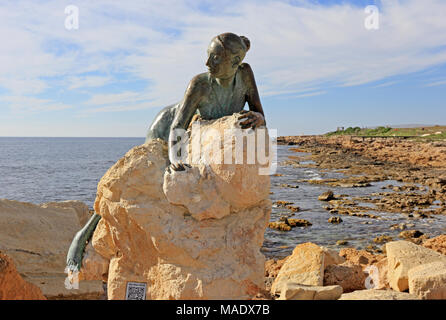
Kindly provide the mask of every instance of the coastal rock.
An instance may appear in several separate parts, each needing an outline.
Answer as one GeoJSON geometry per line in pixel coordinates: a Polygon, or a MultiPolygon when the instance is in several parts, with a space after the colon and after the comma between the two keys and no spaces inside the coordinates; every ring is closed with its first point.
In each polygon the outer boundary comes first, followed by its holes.
{"type": "Polygon", "coordinates": [[[409,291],[410,293],[418,296],[423,299],[446,299],[446,262],[434,262],[425,264],[412,268],[408,271],[409,291]]]}
{"type": "Polygon", "coordinates": [[[351,292],[357,290],[365,289],[365,280],[367,276],[363,271],[362,267],[358,265],[354,265],[349,263],[338,265],[331,265],[326,267],[324,271],[324,286],[328,286],[337,285],[341,286],[344,293],[351,292]]]}
{"type": "Polygon", "coordinates": [[[402,240],[400,241],[389,242],[386,244],[386,248],[388,263],[388,277],[390,286],[393,290],[402,291],[409,289],[408,276],[408,271],[413,268],[427,263],[439,261],[446,262],[446,256],[431,250],[407,241],[402,240]]]}
{"type": "Polygon", "coordinates": [[[321,247],[323,251],[324,255],[324,266],[325,268],[331,265],[336,265],[344,263],[346,261],[345,258],[340,256],[338,251],[337,250],[324,247],[321,247]]]}
{"type": "Polygon", "coordinates": [[[364,266],[369,265],[375,262],[377,262],[377,256],[374,255],[365,250],[359,250],[352,248],[344,248],[339,251],[340,256],[345,258],[347,260],[346,261],[350,262],[355,265],[360,265],[364,266]]]}
{"type": "Polygon", "coordinates": [[[84,226],[90,217],[90,211],[87,205],[84,203],[80,201],[76,200],[66,200],[68,201],[54,202],[49,202],[41,204],[40,207],[45,208],[66,209],[70,210],[74,210],[74,211],[77,216],[79,221],[79,225],[84,226]]]}
{"type": "Polygon", "coordinates": [[[311,286],[288,282],[282,287],[281,294],[278,300],[337,300],[342,295],[343,291],[342,287],[338,285],[324,286],[311,286]]]}
{"type": "MultiPolygon", "coordinates": [[[[167,145],[164,141],[157,139],[131,149],[126,155],[110,168],[98,184],[98,191],[94,210],[102,216],[93,236],[93,248],[108,262],[108,299],[125,299],[127,283],[132,282],[146,283],[145,299],[247,299],[256,295],[264,286],[264,257],[260,252],[266,227],[270,218],[271,204],[269,197],[269,175],[259,176],[259,165],[206,163],[202,161],[183,171],[165,170],[168,164],[167,145]]],[[[212,121],[200,121],[202,133],[214,128],[218,133],[227,128],[233,128],[238,114],[212,121]]],[[[220,146],[220,150],[227,144],[212,140],[210,135],[205,135],[202,147],[220,146]]]]}
{"type": "Polygon", "coordinates": [[[88,207],[77,201],[69,201],[58,203],[49,203],[40,205],[10,200],[0,199],[0,250],[13,259],[18,271],[26,280],[40,288],[45,296],[49,299],[67,297],[80,298],[86,295],[100,297],[103,293],[102,281],[86,281],[80,284],[78,289],[69,290],[64,286],[67,275],[65,271],[67,251],[74,236],[81,227],[81,223],[88,211],[88,207]]]}
{"type": "Polygon", "coordinates": [[[390,289],[388,278],[388,265],[387,258],[383,258],[377,262],[362,269],[370,275],[366,279],[370,286],[367,288],[371,288],[379,290],[386,289],[390,289]]]}
{"type": "Polygon", "coordinates": [[[24,280],[19,274],[16,269],[14,263],[11,258],[4,254],[0,252],[0,300],[46,300],[41,291],[38,287],[24,280]]]}
{"type": "Polygon", "coordinates": [[[389,290],[383,290],[369,289],[367,290],[359,290],[349,293],[342,294],[339,300],[418,300],[420,299],[416,296],[408,293],[389,290]]]}
{"type": "Polygon", "coordinates": [[[339,217],[330,217],[328,220],[328,222],[334,224],[338,224],[342,222],[343,220],[339,217]]]}
{"type": "Polygon", "coordinates": [[[444,255],[446,255],[446,234],[444,234],[428,240],[424,241],[422,245],[427,248],[431,249],[444,255]]]}
{"type": "Polygon", "coordinates": [[[278,273],[288,257],[286,257],[282,259],[270,259],[265,262],[265,277],[269,278],[273,278],[277,277],[278,273]]]}
{"type": "Polygon", "coordinates": [[[400,238],[405,239],[418,238],[423,235],[423,233],[417,230],[406,230],[401,232],[400,231],[399,236],[400,238]]]}
{"type": "Polygon", "coordinates": [[[274,282],[273,282],[271,290],[273,294],[278,294],[287,283],[294,283],[312,286],[323,286],[324,260],[325,255],[323,249],[317,245],[312,243],[304,243],[296,246],[291,255],[287,259],[280,270],[274,282]]]}
{"type": "Polygon", "coordinates": [[[323,201],[328,201],[333,200],[335,199],[332,191],[330,190],[326,192],[325,192],[318,197],[318,200],[323,201]]]}

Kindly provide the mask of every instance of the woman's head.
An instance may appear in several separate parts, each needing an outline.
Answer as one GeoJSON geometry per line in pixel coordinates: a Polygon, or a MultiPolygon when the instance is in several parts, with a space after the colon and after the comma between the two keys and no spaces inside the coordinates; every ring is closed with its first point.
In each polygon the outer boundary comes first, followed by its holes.
{"type": "Polygon", "coordinates": [[[208,68],[211,75],[217,78],[227,78],[235,74],[239,65],[241,64],[246,54],[250,47],[250,42],[246,37],[237,35],[233,33],[223,33],[213,38],[208,48],[208,58],[206,65],[208,68]]]}

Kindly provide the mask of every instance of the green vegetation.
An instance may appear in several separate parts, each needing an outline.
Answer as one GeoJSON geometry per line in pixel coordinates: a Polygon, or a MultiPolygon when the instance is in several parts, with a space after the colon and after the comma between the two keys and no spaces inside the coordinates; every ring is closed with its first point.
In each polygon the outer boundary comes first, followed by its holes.
{"type": "Polygon", "coordinates": [[[356,127],[349,127],[343,130],[339,130],[327,133],[327,136],[343,135],[365,137],[381,136],[384,137],[414,137],[425,140],[442,140],[446,139],[446,126],[421,127],[415,128],[394,128],[381,126],[376,128],[372,129],[356,127]]]}

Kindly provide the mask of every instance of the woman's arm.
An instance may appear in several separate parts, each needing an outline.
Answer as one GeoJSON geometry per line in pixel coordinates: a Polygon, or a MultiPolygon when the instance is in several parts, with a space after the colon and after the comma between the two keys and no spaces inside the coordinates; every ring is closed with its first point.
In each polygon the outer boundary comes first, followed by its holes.
{"type": "Polygon", "coordinates": [[[242,129],[250,127],[254,129],[261,125],[265,125],[266,123],[264,116],[263,108],[260,99],[256,83],[253,72],[249,64],[243,63],[241,66],[243,73],[243,79],[246,84],[248,88],[245,98],[248,103],[250,111],[243,111],[240,113],[244,113],[239,119],[247,118],[248,119],[240,123],[242,129]],[[258,115],[261,114],[261,116],[258,115]]]}
{"type": "Polygon", "coordinates": [[[171,168],[175,170],[184,170],[182,163],[178,161],[181,150],[185,150],[186,146],[180,137],[184,134],[189,125],[192,118],[195,113],[200,102],[203,96],[205,96],[206,90],[205,84],[199,75],[192,79],[187,88],[182,102],[176,114],[171,126],[168,142],[169,158],[171,164],[171,168]]]}

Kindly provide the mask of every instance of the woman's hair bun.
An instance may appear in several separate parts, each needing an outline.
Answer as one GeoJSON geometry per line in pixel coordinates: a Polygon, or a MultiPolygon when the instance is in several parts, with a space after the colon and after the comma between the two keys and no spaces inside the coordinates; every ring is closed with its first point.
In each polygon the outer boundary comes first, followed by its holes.
{"type": "Polygon", "coordinates": [[[250,48],[250,41],[247,37],[243,36],[240,36],[241,40],[242,40],[246,47],[246,51],[248,51],[250,48]]]}

